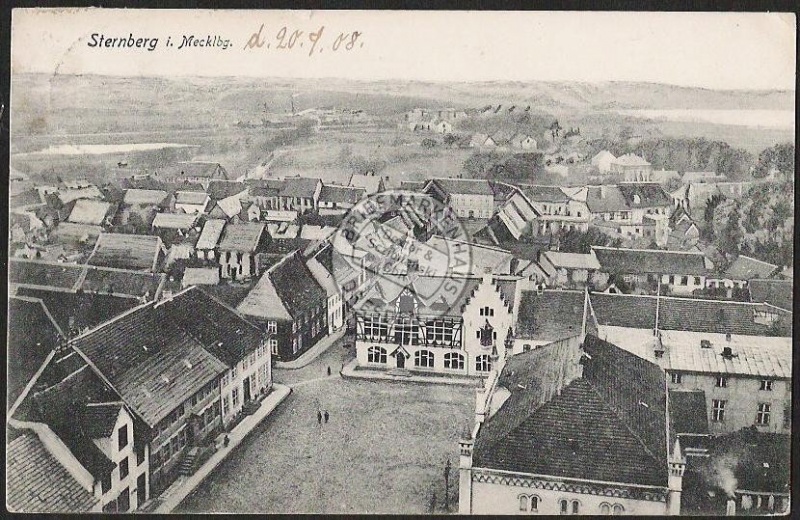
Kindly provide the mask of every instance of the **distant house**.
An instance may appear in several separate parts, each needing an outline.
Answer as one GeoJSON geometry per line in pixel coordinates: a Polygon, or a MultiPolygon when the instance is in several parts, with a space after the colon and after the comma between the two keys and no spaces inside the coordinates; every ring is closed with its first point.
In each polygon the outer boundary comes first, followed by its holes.
{"type": "Polygon", "coordinates": [[[706,285],[706,279],[711,273],[712,266],[702,253],[640,249],[628,249],[592,246],[592,252],[600,264],[599,272],[606,276],[615,275],[621,276],[625,282],[634,285],[636,291],[654,292],[659,284],[675,294],[690,294],[697,289],[703,289],[706,285]]]}
{"type": "Polygon", "coordinates": [[[793,311],[793,284],[792,280],[769,279],[751,279],[748,283],[748,287],[750,294],[750,301],[754,303],[762,303],[773,306],[786,311],[793,311]]]}
{"type": "Polygon", "coordinates": [[[301,214],[314,210],[318,208],[320,194],[323,184],[321,180],[317,178],[294,177],[285,179],[284,185],[280,188],[277,199],[278,203],[277,209],[296,211],[301,214]]]}
{"type": "Polygon", "coordinates": [[[453,126],[448,121],[442,120],[438,120],[433,122],[431,127],[433,131],[437,133],[444,134],[450,134],[453,130],[453,126]]]}
{"type": "Polygon", "coordinates": [[[355,206],[366,194],[365,188],[361,188],[348,186],[324,185],[320,191],[319,200],[319,211],[321,215],[340,214],[344,214],[355,206]]]}
{"type": "Polygon", "coordinates": [[[167,213],[157,213],[151,225],[154,231],[165,230],[172,230],[184,233],[193,228],[198,218],[197,214],[167,213]]]}
{"type": "Polygon", "coordinates": [[[218,163],[210,162],[190,161],[188,162],[180,162],[165,171],[162,176],[166,180],[174,182],[182,182],[187,181],[206,185],[210,182],[216,180],[228,180],[228,172],[218,163]]]}
{"type": "Polygon", "coordinates": [[[384,183],[382,178],[374,173],[362,174],[352,174],[348,182],[348,186],[364,189],[367,196],[384,191],[385,189],[384,183]]]}
{"type": "Polygon", "coordinates": [[[539,264],[548,275],[548,285],[553,287],[572,288],[582,288],[587,286],[601,266],[595,257],[591,254],[566,253],[551,251],[545,251],[541,256],[539,264]]]}
{"type": "Polygon", "coordinates": [[[610,152],[606,150],[602,150],[592,157],[591,161],[591,165],[597,169],[601,173],[608,173],[612,171],[612,162],[616,160],[616,157],[610,152]]]}
{"type": "Polygon", "coordinates": [[[512,147],[515,148],[528,150],[537,148],[537,144],[536,140],[532,136],[525,134],[518,133],[511,138],[509,142],[512,147]]]}
{"type": "Polygon", "coordinates": [[[124,204],[131,206],[140,206],[156,207],[164,209],[171,209],[174,204],[174,197],[163,190],[139,189],[127,189],[123,199],[124,204]]]}
{"type": "Polygon", "coordinates": [[[621,176],[627,181],[649,181],[652,170],[652,165],[647,161],[641,157],[630,153],[621,156],[615,159],[610,162],[610,172],[621,176]]]}
{"type": "Polygon", "coordinates": [[[300,238],[314,241],[327,239],[336,232],[337,228],[330,226],[323,226],[303,225],[300,230],[300,238]]]}
{"type": "Polygon", "coordinates": [[[479,134],[481,133],[473,135],[469,143],[469,147],[474,147],[481,148],[485,147],[487,148],[496,147],[497,143],[493,139],[493,138],[486,134],[479,134]]]}
{"type": "Polygon", "coordinates": [[[518,312],[515,316],[516,323],[510,351],[515,355],[558,341],[577,342],[583,337],[583,326],[588,310],[585,290],[545,289],[540,287],[535,290],[524,289],[520,291],[518,312]]]}
{"type": "Polygon", "coordinates": [[[737,287],[742,288],[747,287],[749,280],[771,278],[777,274],[780,270],[779,266],[740,254],[727,268],[721,276],[719,275],[710,276],[708,282],[708,286],[716,288],[720,287],[729,288],[737,287]]]}
{"type": "Polygon", "coordinates": [[[164,259],[166,251],[162,241],[158,236],[111,233],[101,233],[97,240],[93,251],[87,262],[92,265],[156,272],[164,259]]]}
{"type": "MultiPolygon", "coordinates": [[[[75,200],[84,199],[92,199],[103,200],[104,198],[103,194],[98,187],[93,185],[72,189],[58,189],[57,196],[63,205],[75,200]]],[[[48,190],[45,186],[44,190],[48,190]]]]}
{"type": "Polygon", "coordinates": [[[490,139],[496,146],[501,147],[507,147],[512,146],[510,142],[513,136],[513,134],[509,131],[504,130],[500,130],[491,135],[490,139]]]}
{"type": "Polygon", "coordinates": [[[586,203],[578,198],[570,197],[562,187],[556,186],[530,185],[520,185],[519,189],[523,199],[538,213],[535,224],[532,220],[528,220],[531,224],[531,230],[534,235],[545,235],[558,232],[562,230],[575,230],[586,231],[589,225],[590,213],[586,203]]]}
{"type": "Polygon", "coordinates": [[[488,180],[474,179],[435,178],[428,181],[425,187],[424,192],[450,207],[459,218],[472,219],[487,219],[491,217],[494,211],[494,192],[488,180]]]}
{"type": "Polygon", "coordinates": [[[236,310],[272,335],[271,350],[273,356],[280,360],[290,360],[295,359],[314,345],[328,333],[327,291],[321,287],[298,251],[294,251],[285,256],[263,274],[258,282],[238,306],[236,310]]]}
{"type": "Polygon", "coordinates": [[[231,222],[239,222],[240,218],[239,217],[243,209],[242,202],[242,197],[239,195],[233,195],[229,197],[215,202],[208,214],[209,217],[213,219],[222,219],[231,222]]]}
{"type": "Polygon", "coordinates": [[[524,234],[529,233],[533,226],[533,224],[541,214],[532,203],[520,190],[515,190],[511,197],[504,203],[501,206],[496,216],[502,224],[506,231],[515,240],[519,240],[524,234]]]}
{"type": "Polygon", "coordinates": [[[117,208],[117,206],[108,202],[90,199],[80,199],[75,201],[75,204],[67,220],[74,223],[100,226],[104,226],[109,224],[113,218],[117,208]]]}
{"type": "Polygon", "coordinates": [[[175,209],[187,213],[204,213],[207,209],[211,201],[211,199],[207,193],[194,191],[177,191],[175,194],[175,209]]]}
{"type": "Polygon", "coordinates": [[[217,248],[218,252],[218,260],[221,270],[221,278],[230,278],[234,280],[248,279],[257,275],[259,271],[259,255],[266,247],[269,242],[270,238],[265,225],[260,223],[228,224],[224,229],[217,248]]]}

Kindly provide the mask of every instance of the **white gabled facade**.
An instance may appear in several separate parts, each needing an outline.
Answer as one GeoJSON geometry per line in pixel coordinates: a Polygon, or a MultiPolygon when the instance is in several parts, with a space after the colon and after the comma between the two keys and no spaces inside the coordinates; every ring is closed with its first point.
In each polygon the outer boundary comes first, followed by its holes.
{"type": "Polygon", "coordinates": [[[223,426],[227,426],[242,409],[245,403],[267,393],[272,387],[272,369],[270,341],[275,340],[267,339],[261,343],[257,349],[249,353],[233,367],[223,374],[220,380],[220,390],[221,410],[223,426]]]}

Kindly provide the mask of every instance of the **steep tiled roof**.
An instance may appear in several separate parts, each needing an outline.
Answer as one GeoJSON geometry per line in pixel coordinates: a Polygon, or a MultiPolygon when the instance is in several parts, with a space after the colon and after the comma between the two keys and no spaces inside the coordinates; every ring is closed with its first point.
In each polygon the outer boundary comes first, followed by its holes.
{"type": "Polygon", "coordinates": [[[278,195],[286,182],[285,180],[279,179],[248,179],[243,182],[249,189],[248,193],[252,197],[273,197],[278,195]]]}
{"type": "Polygon", "coordinates": [[[212,200],[220,200],[240,194],[248,190],[247,185],[239,181],[229,181],[219,180],[210,182],[207,191],[208,194],[212,200]]]}
{"type": "Polygon", "coordinates": [[[364,188],[367,195],[374,194],[380,190],[381,181],[381,177],[373,175],[352,174],[348,182],[348,186],[364,188]]]}
{"type": "Polygon", "coordinates": [[[202,191],[178,191],[175,193],[176,197],[176,204],[181,204],[200,205],[206,203],[208,199],[208,194],[202,191]]]}
{"type": "Polygon", "coordinates": [[[748,284],[752,302],[757,303],[766,303],[789,311],[793,310],[793,280],[771,280],[751,279],[748,284]]]}
{"type": "Polygon", "coordinates": [[[740,254],[728,267],[725,272],[726,277],[733,280],[750,280],[756,278],[769,278],[779,270],[778,266],[752,258],[740,254]]]}
{"type": "Polygon", "coordinates": [[[88,261],[89,264],[110,267],[124,268],[138,270],[156,270],[158,259],[163,247],[161,239],[157,236],[111,233],[102,233],[98,239],[93,252],[88,261]]]}
{"type": "Polygon", "coordinates": [[[152,300],[157,297],[166,280],[166,273],[153,273],[101,267],[88,266],[80,288],[84,292],[107,293],[121,296],[138,297],[147,297],[152,300]]]}
{"type": "Polygon", "coordinates": [[[705,275],[709,272],[705,265],[705,256],[701,253],[696,253],[639,249],[628,249],[591,246],[601,266],[602,270],[608,273],[637,274],[648,274],[705,275]]]}
{"type": "Polygon", "coordinates": [[[632,153],[628,153],[614,159],[613,163],[625,166],[648,166],[651,164],[641,157],[632,153]]]}
{"type": "Polygon", "coordinates": [[[265,225],[258,223],[245,223],[241,224],[234,224],[226,226],[219,242],[219,250],[224,251],[255,252],[265,233],[265,225]]]}
{"type": "Polygon", "coordinates": [[[674,390],[669,390],[670,418],[671,426],[675,433],[708,434],[708,417],[706,409],[706,399],[705,392],[701,390],[692,391],[674,390]]]}
{"type": "Polygon", "coordinates": [[[107,202],[103,201],[87,199],[81,199],[76,201],[68,220],[75,223],[84,224],[98,225],[102,224],[109,213],[111,209],[111,204],[107,202]]]}
{"type": "Polygon", "coordinates": [[[184,271],[182,281],[184,287],[192,285],[214,285],[218,284],[220,279],[218,268],[213,267],[205,268],[193,268],[187,267],[184,271]]]}
{"type": "Polygon", "coordinates": [[[80,485],[58,461],[49,453],[36,434],[25,431],[8,444],[6,456],[6,502],[10,512],[23,513],[76,513],[97,510],[98,499],[80,485]]]}
{"type": "MultiPolygon", "coordinates": [[[[161,307],[147,303],[77,338],[74,343],[75,349],[93,365],[110,383],[123,399],[151,428],[193,394],[227,370],[227,366],[206,350],[195,334],[200,334],[193,330],[184,329],[161,307]]],[[[180,300],[187,292],[198,289],[189,289],[173,298],[180,300]]]]}
{"type": "Polygon", "coordinates": [[[30,189],[21,193],[11,196],[9,200],[9,206],[12,208],[17,208],[30,206],[44,204],[38,191],[34,189],[30,189]]]}
{"type": "Polygon", "coordinates": [[[551,251],[547,251],[542,254],[557,268],[576,269],[599,269],[600,265],[596,258],[590,254],[566,253],[551,251]]]}
{"type": "Polygon", "coordinates": [[[328,297],[338,295],[340,291],[337,283],[332,274],[315,258],[311,258],[306,262],[308,267],[318,284],[324,288],[328,297]]]}
{"type": "Polygon", "coordinates": [[[325,291],[318,283],[298,252],[295,252],[264,274],[269,277],[288,312],[295,318],[306,313],[311,309],[327,299],[327,295],[325,291]]]}
{"type": "Polygon", "coordinates": [[[640,208],[670,206],[672,204],[671,197],[664,190],[659,183],[621,183],[618,187],[630,208],[640,208]],[[638,195],[638,203],[636,198],[638,195]]]}
{"type": "Polygon", "coordinates": [[[545,290],[541,295],[534,291],[522,291],[515,333],[515,338],[547,341],[551,341],[579,335],[582,328],[584,304],[584,293],[580,291],[552,290],[545,290]]]}
{"type": "Polygon", "coordinates": [[[369,308],[383,309],[394,312],[396,300],[406,287],[415,294],[417,301],[417,314],[422,315],[434,315],[461,316],[464,307],[470,300],[482,279],[473,277],[429,276],[423,275],[413,279],[403,275],[391,275],[383,274],[373,279],[372,284],[359,301],[369,308]],[[456,291],[442,291],[442,287],[448,281],[456,291]]]}
{"type": "Polygon", "coordinates": [[[449,194],[486,195],[493,196],[494,192],[491,187],[489,181],[481,179],[464,179],[442,178],[437,178],[429,180],[429,185],[432,183],[438,186],[443,192],[449,194]]]}
{"type": "Polygon", "coordinates": [[[66,290],[78,289],[84,270],[84,265],[64,264],[14,258],[8,258],[9,283],[33,286],[53,287],[66,290]]]}
{"type": "Polygon", "coordinates": [[[577,353],[563,343],[553,343],[513,357],[505,365],[498,384],[510,391],[510,396],[497,412],[485,421],[476,439],[473,466],[565,478],[667,487],[666,450],[666,388],[663,374],[657,366],[589,334],[584,341],[585,356],[581,375],[577,353]]]}

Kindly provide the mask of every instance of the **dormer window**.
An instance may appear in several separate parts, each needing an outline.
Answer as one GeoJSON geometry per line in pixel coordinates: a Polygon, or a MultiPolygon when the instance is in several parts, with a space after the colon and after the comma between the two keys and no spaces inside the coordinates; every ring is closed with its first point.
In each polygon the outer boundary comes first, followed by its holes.
{"type": "Polygon", "coordinates": [[[118,450],[121,451],[128,445],[128,426],[127,424],[118,429],[118,450]]]}
{"type": "Polygon", "coordinates": [[[761,380],[760,383],[760,390],[765,391],[772,391],[773,387],[773,381],[771,380],[761,380]]]}

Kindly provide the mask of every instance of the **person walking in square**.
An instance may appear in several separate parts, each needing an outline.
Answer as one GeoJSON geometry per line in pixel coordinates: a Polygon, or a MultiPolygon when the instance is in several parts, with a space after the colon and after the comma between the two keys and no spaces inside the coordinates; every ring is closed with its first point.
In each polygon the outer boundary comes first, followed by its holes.
{"type": "Polygon", "coordinates": [[[318,410],[317,413],[318,424],[321,425],[322,423],[322,415],[321,411],[318,410]]]}
{"type": "Polygon", "coordinates": [[[325,423],[327,423],[329,419],[329,414],[327,410],[325,410],[324,413],[324,419],[325,423]]]}
{"type": "Polygon", "coordinates": [[[331,376],[331,369],[329,365],[327,368],[327,375],[330,376],[331,376]]]}

